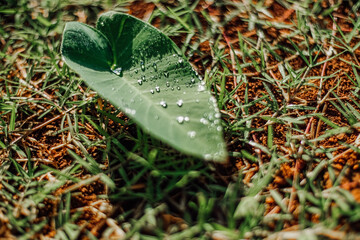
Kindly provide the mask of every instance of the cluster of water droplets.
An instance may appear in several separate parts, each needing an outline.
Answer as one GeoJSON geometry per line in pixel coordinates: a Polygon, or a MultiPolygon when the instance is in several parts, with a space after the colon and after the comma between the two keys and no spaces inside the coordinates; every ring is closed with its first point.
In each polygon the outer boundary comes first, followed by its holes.
{"type": "Polygon", "coordinates": [[[190,120],[191,119],[187,116],[180,116],[176,117],[176,119],[179,124],[183,124],[185,122],[189,122],[190,120]]]}
{"type": "Polygon", "coordinates": [[[183,105],[183,100],[181,99],[179,99],[176,103],[178,107],[182,107],[183,105]]]}
{"type": "MultiPolygon", "coordinates": [[[[151,60],[145,61],[146,57],[144,54],[140,54],[140,57],[131,59],[134,61],[133,67],[135,69],[131,71],[130,76],[135,80],[137,85],[148,90],[150,95],[159,94],[163,91],[181,91],[181,86],[185,87],[182,92],[184,96],[189,93],[194,94],[194,98],[193,102],[199,103],[205,100],[202,94],[207,91],[205,82],[190,65],[185,64],[184,60],[180,55],[174,54],[167,59],[168,65],[161,63],[164,59],[151,58],[151,60]],[[194,88],[194,90],[186,90],[186,88],[194,88]]],[[[215,98],[211,96],[208,100],[209,110],[204,109],[202,117],[196,119],[192,119],[192,123],[198,123],[208,127],[211,130],[222,131],[220,120],[221,115],[218,108],[217,103],[215,98]]],[[[166,99],[161,99],[158,103],[163,109],[171,108],[175,106],[179,108],[184,108],[184,100],[178,95],[176,102],[170,102],[166,99]]],[[[176,122],[180,125],[190,123],[190,118],[185,112],[175,117],[176,122]]],[[[195,127],[186,132],[189,139],[196,139],[198,130],[195,127]]],[[[114,66],[112,70],[114,74],[121,76],[124,70],[120,67],[114,66]]],[[[125,112],[133,116],[136,112],[130,108],[125,108],[125,112]]],[[[206,159],[211,159],[217,156],[207,154],[203,156],[206,159]]],[[[159,115],[154,115],[154,119],[159,119],[159,115]]],[[[216,139],[209,139],[210,142],[216,139]]]]}
{"type": "MultiPolygon", "coordinates": [[[[177,54],[168,55],[164,58],[161,56],[155,57],[148,54],[145,48],[140,50],[136,55],[138,57],[132,57],[131,59],[134,70],[129,73],[131,77],[136,79],[136,83],[140,86],[148,86],[150,94],[160,93],[160,85],[161,85],[161,91],[181,91],[183,86],[190,88],[197,86],[199,92],[206,90],[205,83],[196,72],[189,64],[185,64],[184,58],[177,54]],[[161,67],[159,70],[158,64],[164,61],[169,62],[166,64],[161,63],[161,67]],[[161,80],[161,84],[156,84],[158,80],[164,77],[165,79],[161,80]],[[189,72],[191,73],[191,80],[184,80],[189,77],[189,72]],[[146,59],[152,59],[150,60],[144,60],[146,59]],[[148,82],[148,84],[144,83],[148,82]]],[[[116,75],[120,76],[123,70],[121,67],[117,68],[113,67],[112,70],[116,75]]],[[[185,90],[182,94],[186,94],[185,90]]]]}
{"type": "Polygon", "coordinates": [[[195,138],[196,136],[196,131],[188,131],[187,134],[191,139],[195,138]]]}
{"type": "Polygon", "coordinates": [[[165,100],[161,100],[160,103],[160,104],[163,108],[167,108],[167,104],[165,100]]]}
{"type": "Polygon", "coordinates": [[[111,71],[118,76],[120,76],[122,73],[122,69],[123,71],[122,67],[120,67],[115,64],[113,64],[111,68],[111,71]]]}

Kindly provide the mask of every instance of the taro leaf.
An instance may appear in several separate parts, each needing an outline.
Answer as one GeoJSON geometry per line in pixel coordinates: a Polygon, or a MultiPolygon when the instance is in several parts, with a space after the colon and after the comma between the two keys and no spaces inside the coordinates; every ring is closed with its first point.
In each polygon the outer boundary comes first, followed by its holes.
{"type": "Polygon", "coordinates": [[[208,160],[223,161],[227,159],[227,154],[222,136],[222,128],[220,124],[220,115],[215,98],[205,88],[205,84],[191,66],[182,54],[179,48],[166,36],[152,26],[129,15],[113,12],[109,12],[102,15],[98,20],[96,29],[81,23],[73,22],[67,23],[64,31],[61,51],[65,62],[81,76],[89,86],[114,105],[119,108],[151,134],[181,151],[208,160]]]}

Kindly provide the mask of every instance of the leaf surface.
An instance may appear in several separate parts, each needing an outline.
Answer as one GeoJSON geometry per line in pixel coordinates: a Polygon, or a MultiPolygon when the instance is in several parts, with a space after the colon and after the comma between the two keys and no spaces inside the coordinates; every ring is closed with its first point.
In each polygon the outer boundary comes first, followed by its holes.
{"type": "Polygon", "coordinates": [[[114,105],[120,109],[151,134],[182,152],[208,160],[223,161],[228,157],[223,139],[219,112],[215,98],[211,94],[205,87],[205,83],[193,69],[174,42],[155,28],[148,24],[129,15],[113,12],[109,12],[100,16],[96,29],[80,23],[74,22],[67,23],[64,31],[61,52],[66,63],[82,77],[89,86],[114,105]]]}

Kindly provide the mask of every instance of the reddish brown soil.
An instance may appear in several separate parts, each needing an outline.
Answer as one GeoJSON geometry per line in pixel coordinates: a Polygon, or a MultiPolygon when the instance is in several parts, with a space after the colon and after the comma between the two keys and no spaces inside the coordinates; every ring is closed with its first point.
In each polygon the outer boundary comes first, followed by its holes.
{"type": "MultiPolygon", "coordinates": [[[[17,116],[23,120],[23,129],[29,129],[56,117],[61,116],[40,130],[32,133],[27,137],[20,140],[19,145],[31,147],[34,158],[48,159],[48,165],[60,170],[69,166],[73,159],[68,153],[68,148],[81,155],[81,151],[74,144],[66,142],[67,133],[51,135],[60,129],[62,113],[53,111],[43,119],[34,121],[35,116],[17,116]]],[[[105,224],[105,216],[112,214],[112,207],[108,201],[99,202],[97,195],[105,194],[107,190],[100,181],[95,181],[93,184],[79,187],[79,194],[71,199],[73,210],[82,208],[84,212],[78,220],[78,225],[83,225],[99,238],[105,224]],[[101,206],[107,206],[106,210],[102,210],[101,206]],[[104,215],[98,214],[99,210],[104,215]]],[[[341,187],[351,192],[360,203],[360,179],[359,156],[353,151],[343,147],[339,142],[353,143],[358,135],[358,130],[354,129],[351,133],[334,136],[322,141],[317,144],[325,148],[338,147],[334,155],[338,156],[332,165],[338,175],[346,164],[349,168],[341,182],[341,187]]],[[[288,127],[283,124],[274,124],[274,144],[283,147],[277,149],[285,155],[290,154],[288,162],[283,164],[277,172],[268,189],[279,189],[291,187],[293,179],[298,176],[300,180],[304,179],[305,172],[309,167],[304,160],[291,157],[293,151],[286,143],[286,134],[288,127]]],[[[347,101],[353,89],[353,84],[345,73],[355,79],[351,66],[345,62],[335,59],[329,61],[325,67],[323,64],[311,69],[307,76],[321,76],[324,68],[324,75],[328,76],[340,70],[334,77],[324,81],[321,93],[322,98],[340,81],[336,91],[337,96],[347,101]]],[[[248,31],[248,24],[241,19],[247,16],[235,17],[222,29],[224,38],[226,37],[235,50],[239,48],[237,31],[244,36],[257,40],[256,31],[248,31]]],[[[308,106],[316,107],[318,89],[311,86],[303,86],[296,90],[292,89],[290,93],[289,103],[304,103],[308,106]]],[[[259,79],[261,75],[252,66],[243,70],[244,74],[248,76],[249,86],[248,92],[249,100],[254,100],[263,94],[267,94],[267,90],[259,79]]],[[[199,47],[202,57],[195,53],[190,59],[199,72],[204,74],[205,70],[211,67],[211,44],[207,41],[200,43],[199,47]],[[208,61],[208,65],[200,64],[204,59],[208,61]]],[[[285,9],[274,1],[267,1],[274,18],[268,21],[288,23],[297,19],[294,11],[285,9]]],[[[327,101],[318,109],[319,113],[323,112],[328,119],[340,126],[349,126],[346,120],[340,113],[328,100],[334,100],[334,96],[329,96],[327,101]]],[[[156,7],[154,4],[137,1],[128,6],[128,13],[142,19],[148,18],[156,7]]],[[[258,163],[253,163],[243,158],[231,158],[230,162],[239,169],[247,170],[244,177],[244,183],[249,183],[259,167],[258,163]]],[[[264,30],[269,44],[279,42],[286,46],[292,46],[285,36],[289,32],[285,29],[277,29],[270,27],[264,30]]],[[[232,10],[218,8],[216,4],[206,3],[212,1],[201,1],[195,12],[206,11],[215,18],[222,19],[232,10]]],[[[241,145],[234,139],[227,139],[229,146],[229,151],[238,152],[245,149],[255,156],[260,156],[263,162],[269,161],[270,156],[248,145],[241,145]]],[[[308,128],[308,139],[312,139],[325,133],[327,129],[325,124],[314,118],[310,124],[308,119],[302,127],[304,131],[308,128]]],[[[265,128],[266,131],[250,133],[252,140],[267,146],[267,128],[265,119],[256,118],[252,123],[252,128],[265,128]]],[[[278,62],[270,55],[267,62],[268,74],[279,80],[283,79],[277,66],[278,62]]],[[[49,217],[56,213],[54,200],[46,200],[45,207],[41,209],[40,216],[49,217]]],[[[79,131],[90,139],[99,138],[99,133],[89,125],[84,126],[78,123],[83,128],[79,131]]],[[[267,204],[267,213],[275,213],[280,210],[273,198],[269,197],[265,200],[267,204]]],[[[306,66],[300,56],[296,56],[288,63],[296,70],[306,66]]],[[[339,56],[350,62],[356,62],[360,57],[360,50],[356,50],[353,55],[346,53],[339,56]]],[[[272,87],[272,91],[280,107],[284,104],[284,97],[278,87],[272,87]]],[[[340,16],[337,22],[343,31],[351,30],[353,25],[340,16]]],[[[182,220],[170,215],[163,215],[165,224],[183,224],[182,220]]],[[[8,79],[23,78],[21,65],[14,66],[15,71],[9,74],[8,79]]],[[[236,93],[237,101],[244,103],[245,87],[241,86],[236,93]]],[[[332,187],[328,172],[323,172],[322,176],[324,188],[332,187]]],[[[296,216],[299,212],[297,199],[293,199],[292,206],[289,210],[296,216]]],[[[101,161],[98,148],[93,148],[88,151],[94,159],[101,161]]],[[[229,103],[226,121],[236,121],[232,116],[234,107],[229,103]]],[[[252,115],[265,107],[262,104],[256,104],[249,110],[252,115]]],[[[229,77],[225,88],[229,91],[235,88],[233,78],[229,77]]],[[[54,234],[54,229],[51,225],[42,232],[51,238],[54,234]]],[[[299,116],[312,113],[314,111],[301,111],[293,110],[292,115],[299,116]]],[[[184,35],[173,36],[174,41],[180,46],[184,40],[184,35]]],[[[73,185],[65,185],[54,194],[57,195],[67,191],[73,185]]],[[[339,16],[347,15],[348,9],[341,6],[337,11],[339,16]]],[[[109,131],[115,131],[122,127],[110,121],[109,131]]],[[[44,112],[34,104],[28,107],[35,112],[40,113],[44,112]]],[[[284,58],[293,57],[289,53],[278,51],[277,54],[284,58]]],[[[332,29],[332,19],[324,19],[325,26],[332,29]]],[[[222,40],[226,53],[230,54],[228,43],[222,40]]],[[[296,219],[286,223],[287,227],[296,226],[296,219]]],[[[9,49],[7,54],[13,54],[23,49],[9,49]]],[[[318,62],[325,60],[326,56],[320,52],[318,62]]],[[[14,141],[20,134],[10,135],[9,141],[14,141]]],[[[311,81],[314,86],[320,86],[320,79],[311,81]]],[[[314,222],[318,221],[318,215],[308,216],[314,222]]],[[[152,22],[157,26],[161,25],[160,19],[156,19],[152,22]]],[[[273,115],[272,110],[267,110],[262,115],[273,115]]],[[[206,29],[206,21],[199,15],[200,20],[206,29]]],[[[79,16],[80,21],[86,22],[88,18],[79,16]]],[[[41,176],[51,181],[52,175],[41,176]]],[[[191,41],[199,41],[196,35],[191,41]]],[[[167,1],[169,5],[176,4],[172,1],[167,1]]],[[[8,121],[9,116],[4,116],[4,121],[8,121]]],[[[86,176],[87,172],[83,171],[81,175],[86,176]]],[[[228,68],[232,70],[232,66],[228,63],[228,68]]],[[[33,98],[42,98],[36,94],[33,98]]],[[[101,99],[98,106],[102,106],[101,99]]],[[[68,126],[66,120],[64,128],[68,126]]],[[[341,48],[335,51],[342,52],[341,48]]],[[[50,97],[54,93],[48,93],[50,97]]],[[[318,154],[320,158],[325,156],[318,154]]],[[[103,162],[105,166],[109,163],[103,162]]]]}

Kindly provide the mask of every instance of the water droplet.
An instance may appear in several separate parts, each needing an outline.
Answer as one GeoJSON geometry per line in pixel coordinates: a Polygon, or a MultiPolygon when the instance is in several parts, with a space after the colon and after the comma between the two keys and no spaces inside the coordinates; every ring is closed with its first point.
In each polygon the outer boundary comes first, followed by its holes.
{"type": "Polygon", "coordinates": [[[164,72],[164,75],[167,79],[169,76],[169,72],[164,72]]]}
{"type": "Polygon", "coordinates": [[[144,61],[141,60],[140,63],[142,71],[145,71],[145,68],[144,61]]]}
{"type": "Polygon", "coordinates": [[[215,98],[214,97],[210,97],[209,99],[209,103],[216,104],[217,103],[215,98]]]}
{"type": "Polygon", "coordinates": [[[182,124],[184,121],[184,117],[182,116],[178,116],[176,119],[179,124],[182,124]]]}
{"type": "Polygon", "coordinates": [[[111,87],[113,88],[110,90],[115,91],[115,87],[111,87]]]}
{"type": "Polygon", "coordinates": [[[193,84],[195,83],[195,79],[193,77],[191,80],[192,85],[193,84]]]}
{"type": "Polygon", "coordinates": [[[181,90],[181,87],[179,86],[177,86],[177,90],[181,90]]]}
{"type": "Polygon", "coordinates": [[[218,126],[217,129],[217,131],[220,131],[218,132],[222,131],[222,127],[220,126],[218,126]]]}
{"type": "Polygon", "coordinates": [[[198,99],[196,99],[195,102],[198,103],[201,101],[198,99]]]}
{"type": "Polygon", "coordinates": [[[182,107],[183,103],[183,99],[182,101],[181,99],[177,101],[177,105],[180,107],[182,107]]]}
{"type": "Polygon", "coordinates": [[[138,73],[138,69],[136,69],[135,71],[136,75],[138,73]]]}
{"type": "Polygon", "coordinates": [[[181,65],[183,63],[183,59],[181,58],[180,57],[178,61],[181,65]]]}
{"type": "Polygon", "coordinates": [[[167,106],[167,104],[163,99],[161,102],[160,100],[160,105],[164,108],[168,107],[167,106]]]}
{"type": "Polygon", "coordinates": [[[155,87],[156,92],[160,92],[160,87],[158,86],[155,87]]]}
{"type": "Polygon", "coordinates": [[[207,119],[203,118],[201,118],[200,121],[202,124],[207,125],[209,122],[207,119]]]}
{"type": "Polygon", "coordinates": [[[171,90],[174,91],[174,87],[171,87],[171,90]]]}
{"type": "Polygon", "coordinates": [[[166,86],[169,87],[170,87],[170,83],[168,82],[166,82],[166,86]]]}
{"type": "Polygon", "coordinates": [[[216,113],[215,116],[215,118],[219,119],[221,116],[221,114],[220,113],[216,113]]]}
{"type": "Polygon", "coordinates": [[[154,90],[152,88],[150,91],[151,94],[154,94],[154,90]]]}
{"type": "Polygon", "coordinates": [[[187,135],[191,138],[195,138],[196,134],[196,132],[194,131],[191,131],[187,132],[187,135]]]}
{"type": "Polygon", "coordinates": [[[146,80],[145,76],[143,76],[142,75],[141,80],[145,82],[146,80]]]}
{"type": "Polygon", "coordinates": [[[136,110],[128,108],[125,108],[125,113],[131,115],[135,115],[136,114],[136,110]]]}
{"type": "Polygon", "coordinates": [[[114,74],[119,75],[117,76],[121,75],[122,69],[123,68],[119,67],[117,68],[116,68],[112,70],[114,74]]]}
{"type": "Polygon", "coordinates": [[[198,92],[202,92],[205,91],[205,86],[204,86],[200,84],[198,86],[198,92]]]}
{"type": "Polygon", "coordinates": [[[183,119],[187,122],[191,121],[190,120],[188,116],[187,116],[183,119]]]}
{"type": "Polygon", "coordinates": [[[153,67],[155,71],[157,71],[157,67],[156,63],[153,63],[153,67]]]}
{"type": "Polygon", "coordinates": [[[212,156],[211,154],[206,154],[203,156],[205,160],[211,160],[212,156]]]}
{"type": "Polygon", "coordinates": [[[143,81],[140,79],[137,81],[139,85],[142,85],[143,81]]]}

